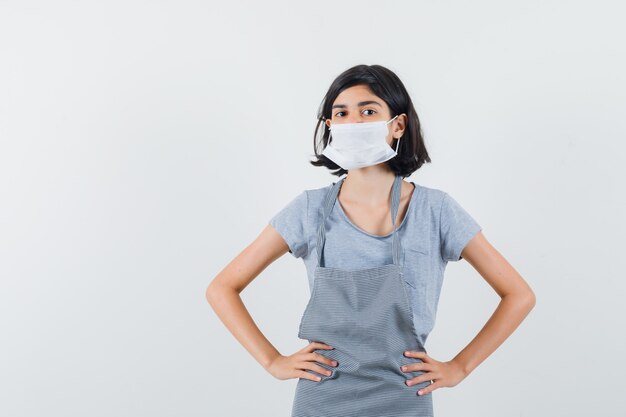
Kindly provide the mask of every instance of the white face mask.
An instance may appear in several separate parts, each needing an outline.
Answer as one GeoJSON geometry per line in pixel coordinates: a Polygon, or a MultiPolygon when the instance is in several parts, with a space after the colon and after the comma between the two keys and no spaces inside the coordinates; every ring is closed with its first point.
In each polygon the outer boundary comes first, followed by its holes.
{"type": "Polygon", "coordinates": [[[382,121],[358,123],[331,124],[328,144],[322,153],[342,168],[346,170],[375,165],[386,161],[397,155],[397,150],[399,143],[399,139],[395,150],[389,146],[386,140],[389,133],[387,124],[394,120],[398,115],[386,122],[382,121]]]}

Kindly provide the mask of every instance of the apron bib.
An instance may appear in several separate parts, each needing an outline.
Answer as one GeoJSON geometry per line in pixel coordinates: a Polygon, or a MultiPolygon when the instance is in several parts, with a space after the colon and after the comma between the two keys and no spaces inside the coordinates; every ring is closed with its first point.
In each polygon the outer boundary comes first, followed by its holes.
{"type": "Polygon", "coordinates": [[[315,269],[313,289],[300,323],[298,337],[309,342],[318,341],[334,346],[334,350],[318,349],[314,352],[338,361],[337,367],[316,363],[332,372],[331,376],[321,375],[321,381],[298,378],[291,417],[433,417],[432,392],[419,397],[416,391],[430,385],[430,380],[408,387],[405,380],[426,373],[422,371],[403,372],[399,367],[422,360],[404,356],[404,350],[426,351],[419,342],[413,321],[412,309],[400,264],[402,249],[396,226],[396,218],[399,205],[402,178],[398,174],[393,182],[391,211],[393,230],[392,245],[393,263],[371,268],[351,270],[324,266],[323,251],[325,240],[325,222],[332,209],[344,178],[333,184],[326,197],[317,238],[318,264],[315,269]]]}

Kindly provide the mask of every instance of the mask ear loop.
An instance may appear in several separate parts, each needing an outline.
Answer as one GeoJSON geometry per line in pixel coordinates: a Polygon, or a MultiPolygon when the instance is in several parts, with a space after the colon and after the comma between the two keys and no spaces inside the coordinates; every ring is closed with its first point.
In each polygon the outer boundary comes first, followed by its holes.
{"type": "Polygon", "coordinates": [[[397,115],[395,116],[386,123],[388,124],[389,123],[399,116],[400,115],[397,115]]]}

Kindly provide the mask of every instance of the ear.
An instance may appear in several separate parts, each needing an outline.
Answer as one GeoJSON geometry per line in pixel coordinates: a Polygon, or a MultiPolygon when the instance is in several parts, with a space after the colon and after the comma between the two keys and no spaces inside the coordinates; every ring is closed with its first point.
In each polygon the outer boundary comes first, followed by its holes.
{"type": "Polygon", "coordinates": [[[404,134],[406,127],[408,118],[406,114],[402,113],[397,117],[396,122],[397,122],[396,127],[393,132],[393,137],[398,139],[404,134]]]}

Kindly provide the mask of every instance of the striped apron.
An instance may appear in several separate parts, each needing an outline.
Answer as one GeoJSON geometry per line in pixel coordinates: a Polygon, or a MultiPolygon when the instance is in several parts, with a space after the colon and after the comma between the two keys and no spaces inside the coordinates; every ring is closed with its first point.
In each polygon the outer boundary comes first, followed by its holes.
{"type": "MultiPolygon", "coordinates": [[[[292,408],[292,417],[433,417],[432,393],[419,396],[416,392],[432,383],[427,381],[408,387],[405,380],[426,373],[422,371],[404,372],[399,367],[422,360],[404,356],[404,350],[427,351],[419,342],[413,321],[413,314],[400,263],[402,249],[396,226],[396,217],[399,206],[402,176],[397,175],[392,186],[391,211],[393,230],[392,247],[393,263],[371,268],[349,270],[324,266],[323,251],[325,240],[325,222],[334,204],[345,177],[334,183],[326,196],[322,220],[317,235],[318,264],[315,269],[313,289],[300,323],[298,337],[309,342],[317,341],[331,345],[334,349],[316,349],[315,352],[337,361],[339,365],[335,367],[315,362],[333,373],[329,376],[322,374],[320,382],[299,378],[292,408]]],[[[316,372],[305,370],[319,376],[316,372]]]]}

